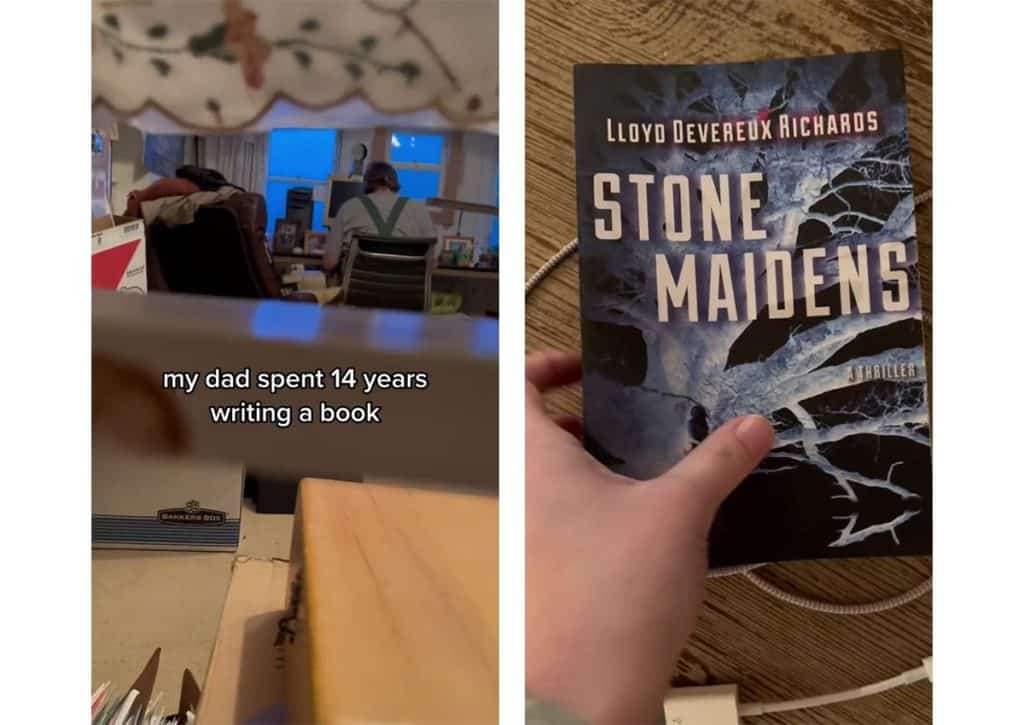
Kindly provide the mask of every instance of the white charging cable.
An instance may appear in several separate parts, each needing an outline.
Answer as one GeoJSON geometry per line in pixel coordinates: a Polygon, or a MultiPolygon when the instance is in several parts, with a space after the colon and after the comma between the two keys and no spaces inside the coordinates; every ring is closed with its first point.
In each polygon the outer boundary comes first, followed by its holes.
{"type": "Polygon", "coordinates": [[[932,656],[923,659],[922,665],[891,678],[860,687],[830,694],[786,701],[765,703],[740,703],[738,707],[738,717],[748,717],[774,713],[806,709],[845,702],[877,694],[925,680],[932,681],[932,656]]]}
{"type": "Polygon", "coordinates": [[[552,271],[577,250],[579,241],[575,238],[563,246],[558,252],[541,265],[526,282],[525,292],[527,298],[530,294],[548,274],[552,271]]]}
{"type": "Polygon", "coordinates": [[[891,678],[860,687],[818,696],[783,701],[740,703],[738,697],[738,688],[734,685],[721,685],[675,688],[668,691],[664,697],[663,704],[666,725],[739,725],[742,718],[808,709],[846,702],[878,694],[925,680],[932,681],[932,656],[924,658],[921,665],[891,678]]]}

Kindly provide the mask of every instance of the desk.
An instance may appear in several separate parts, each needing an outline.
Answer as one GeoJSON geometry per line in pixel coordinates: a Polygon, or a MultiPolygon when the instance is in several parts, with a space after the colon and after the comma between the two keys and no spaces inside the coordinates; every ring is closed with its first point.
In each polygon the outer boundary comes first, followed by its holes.
{"type": "Polygon", "coordinates": [[[497,316],[499,307],[499,274],[497,270],[480,269],[465,267],[436,267],[432,273],[431,290],[437,292],[457,292],[462,295],[462,311],[471,316],[497,316]]]}
{"type": "Polygon", "coordinates": [[[301,571],[301,597],[294,643],[285,650],[290,718],[293,722],[497,723],[498,693],[498,497],[372,484],[305,479],[300,486],[291,561],[293,582],[301,571]]]}
{"type": "MultiPolygon", "coordinates": [[[[856,6],[803,0],[782,0],[760,4],[652,2],[624,7],[613,0],[569,4],[545,0],[527,3],[526,151],[526,277],[576,235],[575,171],[573,149],[572,63],[610,62],[663,64],[736,61],[902,47],[905,58],[914,184],[918,192],[931,188],[931,13],[927,3],[873,0],[856,6]]],[[[741,577],[709,581],[707,601],[690,647],[677,666],[676,684],[738,683],[744,700],[774,700],[828,693],[890,677],[917,665],[931,650],[931,596],[884,614],[845,618],[807,612],[770,598],[741,577]]],[[[868,601],[904,591],[931,574],[929,558],[796,563],[766,567],[763,576],[796,592],[841,602],[868,601]]],[[[526,349],[579,349],[578,265],[573,257],[556,270],[529,299],[526,309],[526,349]]],[[[925,682],[887,694],[827,708],[761,717],[751,722],[826,724],[931,722],[931,686],[925,682]]],[[[927,205],[917,210],[918,242],[930,379],[931,265],[931,208],[927,205]]],[[[574,415],[581,413],[578,389],[551,395],[551,410],[574,415]]]]}
{"type": "Polygon", "coordinates": [[[272,253],[271,257],[273,262],[274,268],[280,272],[288,269],[295,264],[299,264],[316,269],[322,269],[323,265],[323,255],[291,254],[272,253]]]}
{"type": "Polygon", "coordinates": [[[319,270],[310,270],[306,269],[301,272],[288,272],[282,275],[280,283],[284,286],[295,286],[296,290],[305,291],[322,290],[326,288],[326,278],[324,273],[319,270]]]}
{"type": "Polygon", "coordinates": [[[499,274],[497,270],[473,268],[474,267],[436,267],[433,272],[434,278],[441,277],[460,278],[475,279],[498,280],[499,274]]]}

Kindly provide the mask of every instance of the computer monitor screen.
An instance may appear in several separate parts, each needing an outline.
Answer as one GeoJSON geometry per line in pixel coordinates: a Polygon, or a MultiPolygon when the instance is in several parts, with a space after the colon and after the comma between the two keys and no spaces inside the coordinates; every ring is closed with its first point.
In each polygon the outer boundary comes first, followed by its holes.
{"type": "Polygon", "coordinates": [[[342,205],[350,199],[363,194],[363,182],[358,180],[339,180],[331,179],[328,191],[328,203],[324,205],[324,225],[330,225],[342,205]]]}

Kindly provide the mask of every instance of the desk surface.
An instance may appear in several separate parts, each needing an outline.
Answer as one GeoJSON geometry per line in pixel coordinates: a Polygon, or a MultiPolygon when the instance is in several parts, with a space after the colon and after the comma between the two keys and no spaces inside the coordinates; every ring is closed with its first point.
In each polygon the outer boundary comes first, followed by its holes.
{"type": "MultiPolygon", "coordinates": [[[[573,3],[533,0],[527,4],[526,150],[527,277],[576,234],[576,219],[571,66],[583,62],[686,63],[737,61],[902,47],[906,69],[913,171],[917,192],[931,188],[931,13],[929,3],[875,0],[859,4],[781,0],[763,4],[650,2],[626,7],[614,0],[573,3]]],[[[709,582],[707,602],[691,645],[678,664],[676,684],[739,683],[743,700],[772,700],[823,694],[887,678],[915,666],[931,651],[931,596],[896,610],[866,617],[839,617],[810,613],[774,600],[740,577],[709,582]]],[[[868,601],[904,591],[930,574],[929,559],[876,559],[839,562],[806,562],[766,567],[764,577],[795,591],[840,602],[868,601]]],[[[526,309],[527,349],[579,349],[577,261],[570,258],[530,296],[526,309]]],[[[825,724],[931,722],[931,687],[925,682],[840,706],[760,717],[755,722],[825,724]]],[[[931,250],[931,208],[918,208],[918,236],[930,377],[931,250]]],[[[576,389],[552,396],[551,409],[572,414],[580,413],[580,392],[576,389]]]]}
{"type": "Polygon", "coordinates": [[[314,261],[321,261],[325,258],[323,254],[311,254],[291,252],[272,252],[271,256],[276,259],[292,258],[309,262],[314,261]]]}
{"type": "Polygon", "coordinates": [[[271,255],[273,264],[279,269],[288,266],[299,264],[306,266],[313,266],[317,268],[323,268],[324,255],[313,255],[289,253],[274,253],[271,255]]]}
{"type": "Polygon", "coordinates": [[[296,523],[294,561],[302,560],[311,660],[312,684],[317,722],[354,722],[481,723],[498,721],[498,497],[414,489],[390,485],[358,484],[308,479],[302,481],[296,523]]]}
{"type": "Polygon", "coordinates": [[[466,267],[443,267],[439,266],[434,268],[432,273],[434,276],[463,277],[486,279],[492,278],[496,280],[499,276],[498,270],[494,269],[485,269],[466,267]]]}

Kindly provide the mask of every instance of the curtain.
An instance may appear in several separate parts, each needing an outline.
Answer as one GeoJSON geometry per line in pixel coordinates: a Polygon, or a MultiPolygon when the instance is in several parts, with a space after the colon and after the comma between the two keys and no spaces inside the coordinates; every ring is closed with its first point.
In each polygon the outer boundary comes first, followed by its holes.
{"type": "Polygon", "coordinates": [[[93,0],[92,68],[94,108],[107,108],[146,132],[218,134],[260,131],[289,126],[339,128],[384,126],[498,130],[498,2],[494,0],[378,0],[362,2],[324,2],[320,0],[213,0],[116,2],[93,0]]]}
{"type": "Polygon", "coordinates": [[[253,192],[264,194],[266,189],[269,145],[269,136],[265,134],[247,134],[245,135],[225,135],[197,137],[194,146],[197,165],[219,171],[232,183],[253,192]]]}

